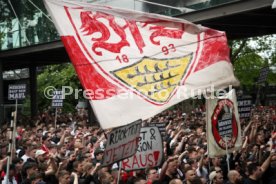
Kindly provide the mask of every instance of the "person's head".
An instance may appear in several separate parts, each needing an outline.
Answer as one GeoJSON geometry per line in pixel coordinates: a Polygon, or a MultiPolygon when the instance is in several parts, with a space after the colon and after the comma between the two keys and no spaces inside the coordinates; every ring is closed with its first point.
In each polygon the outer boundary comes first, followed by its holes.
{"type": "Polygon", "coordinates": [[[200,177],[201,183],[203,184],[207,184],[207,179],[204,177],[200,177]]]}
{"type": "Polygon", "coordinates": [[[94,155],[97,161],[98,160],[99,161],[103,159],[104,153],[104,151],[102,149],[98,148],[94,151],[94,155]]]}
{"type": "Polygon", "coordinates": [[[223,184],[223,177],[222,173],[217,173],[216,177],[214,179],[214,183],[217,184],[223,184]]]}
{"type": "Polygon", "coordinates": [[[51,138],[48,134],[47,132],[42,138],[43,145],[44,143],[47,147],[48,146],[51,144],[51,138]]]}
{"type": "Polygon", "coordinates": [[[215,166],[214,169],[215,172],[216,170],[216,173],[220,173],[223,174],[223,172],[221,168],[222,167],[215,166]]]}
{"type": "Polygon", "coordinates": [[[88,162],[85,162],[83,165],[83,171],[86,173],[91,173],[92,169],[94,169],[93,164],[88,162]]]}
{"type": "Polygon", "coordinates": [[[199,157],[200,156],[205,154],[206,153],[206,149],[205,148],[203,145],[199,145],[198,152],[199,157]]]}
{"type": "Polygon", "coordinates": [[[43,135],[43,130],[44,129],[40,128],[38,130],[37,128],[37,133],[35,134],[39,137],[42,137],[43,135]]]}
{"type": "Polygon", "coordinates": [[[23,170],[26,174],[28,179],[29,178],[34,178],[32,177],[36,176],[36,174],[38,171],[38,167],[36,163],[34,162],[26,162],[23,166],[23,170]]]}
{"type": "Polygon", "coordinates": [[[59,184],[69,184],[70,182],[70,173],[68,172],[69,171],[63,170],[59,172],[58,175],[59,184]]]}
{"type": "Polygon", "coordinates": [[[174,179],[170,181],[169,184],[183,184],[183,182],[179,179],[174,179]]]}
{"type": "Polygon", "coordinates": [[[236,169],[239,173],[241,171],[242,167],[241,168],[240,162],[235,162],[235,171],[236,169]]]}
{"type": "Polygon", "coordinates": [[[108,172],[109,172],[109,168],[107,167],[100,167],[100,168],[97,172],[99,176],[103,173],[108,172]]]}
{"type": "Polygon", "coordinates": [[[21,171],[22,168],[24,163],[22,159],[18,158],[14,158],[12,162],[15,166],[15,168],[17,171],[21,171]]]}
{"type": "Polygon", "coordinates": [[[255,144],[254,146],[253,144],[252,150],[253,152],[257,152],[260,148],[261,147],[257,144],[255,144]]]}
{"type": "Polygon", "coordinates": [[[27,155],[34,159],[36,155],[37,148],[33,146],[30,146],[29,149],[29,153],[28,151],[29,155],[27,155]]]}
{"type": "Polygon", "coordinates": [[[62,146],[58,148],[58,153],[63,156],[67,155],[66,154],[66,149],[67,151],[66,146],[62,146]]]}
{"type": "Polygon", "coordinates": [[[65,149],[70,149],[70,148],[74,142],[73,143],[73,138],[69,136],[65,138],[64,141],[64,146],[67,148],[65,149]]]}
{"type": "Polygon", "coordinates": [[[115,180],[113,176],[108,172],[101,172],[103,173],[99,174],[99,179],[101,184],[111,184],[115,182],[115,180]]]}
{"type": "Polygon", "coordinates": [[[195,180],[196,175],[194,170],[192,169],[188,170],[187,170],[185,174],[185,177],[187,181],[191,182],[195,180]]]}
{"type": "Polygon", "coordinates": [[[43,174],[41,173],[36,173],[34,177],[33,179],[32,177],[31,184],[45,184],[47,183],[43,181],[43,174]]]}
{"type": "Polygon", "coordinates": [[[83,166],[82,162],[78,161],[76,161],[73,163],[73,167],[76,172],[80,174],[83,172],[83,166]]]}
{"type": "Polygon", "coordinates": [[[196,127],[196,134],[197,136],[201,136],[203,132],[203,128],[202,127],[198,127],[197,129],[196,127]]]}
{"type": "Polygon", "coordinates": [[[198,154],[195,148],[193,147],[188,147],[187,152],[188,150],[188,155],[189,159],[196,159],[198,155],[198,154]]]}
{"type": "Polygon", "coordinates": [[[223,182],[223,175],[222,174],[215,171],[212,171],[209,176],[210,183],[213,184],[222,184],[223,182]]]}
{"type": "Polygon", "coordinates": [[[256,140],[256,142],[260,144],[264,144],[265,142],[265,137],[263,133],[259,132],[257,135],[256,140]]]}
{"type": "Polygon", "coordinates": [[[188,159],[187,162],[192,168],[196,169],[197,167],[197,163],[196,159],[188,159]]]}
{"type": "Polygon", "coordinates": [[[57,145],[53,144],[51,144],[48,148],[50,153],[55,154],[57,153],[58,147],[57,145]]]}
{"type": "Polygon", "coordinates": [[[87,162],[91,162],[92,161],[92,157],[91,153],[88,152],[83,155],[85,156],[83,156],[85,161],[87,162]]]}
{"type": "Polygon", "coordinates": [[[49,132],[52,136],[53,133],[54,135],[55,129],[54,127],[50,127],[49,130],[48,134],[49,132]]]}
{"type": "Polygon", "coordinates": [[[133,180],[135,181],[132,183],[137,184],[145,184],[148,182],[143,178],[139,177],[133,180]]]}
{"type": "Polygon", "coordinates": [[[173,159],[169,162],[168,163],[167,172],[172,175],[176,173],[177,171],[178,166],[179,166],[178,160],[179,159],[175,158],[173,159]]]}
{"type": "Polygon", "coordinates": [[[45,162],[46,158],[46,152],[44,150],[38,149],[40,150],[36,150],[35,157],[39,162],[45,162]]]}
{"type": "Polygon", "coordinates": [[[76,138],[74,141],[74,148],[82,148],[83,147],[82,142],[83,141],[79,138],[76,138]]]}
{"type": "Polygon", "coordinates": [[[56,137],[61,138],[62,137],[62,133],[63,133],[61,129],[59,129],[55,131],[55,133],[56,137]]]}
{"type": "Polygon", "coordinates": [[[221,158],[220,157],[216,157],[212,159],[212,164],[215,166],[220,166],[221,164],[221,158]]]}
{"type": "Polygon", "coordinates": [[[149,181],[155,181],[159,179],[159,175],[158,171],[154,168],[149,168],[146,170],[147,178],[149,181]]]}
{"type": "Polygon", "coordinates": [[[228,178],[230,182],[234,184],[238,184],[242,182],[242,178],[239,172],[235,170],[230,170],[228,173],[228,178]]]}
{"type": "Polygon", "coordinates": [[[203,160],[203,165],[207,166],[209,162],[209,158],[208,155],[204,155],[203,160]]]}
{"type": "Polygon", "coordinates": [[[254,163],[250,163],[247,167],[248,172],[249,176],[252,176],[256,178],[257,179],[259,179],[261,176],[262,172],[261,168],[258,164],[254,163]]]}

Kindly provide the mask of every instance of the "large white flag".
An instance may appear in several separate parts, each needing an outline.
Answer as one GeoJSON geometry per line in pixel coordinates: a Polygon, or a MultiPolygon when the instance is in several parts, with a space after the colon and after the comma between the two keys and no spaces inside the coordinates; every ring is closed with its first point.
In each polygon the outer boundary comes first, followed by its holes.
{"type": "Polygon", "coordinates": [[[237,101],[236,97],[235,90],[231,90],[228,94],[214,99],[207,99],[206,105],[207,113],[207,139],[208,153],[210,157],[225,155],[228,151],[229,154],[235,150],[238,150],[242,146],[241,131],[239,116],[238,112],[237,101]]]}
{"type": "Polygon", "coordinates": [[[146,119],[185,99],[195,96],[194,91],[206,89],[212,86],[216,89],[239,83],[234,76],[232,66],[229,60],[229,50],[225,33],[193,24],[184,20],[128,10],[119,9],[103,6],[71,1],[45,0],[45,4],[60,34],[62,40],[83,86],[87,90],[90,103],[103,129],[125,125],[138,119],[146,119]]]}

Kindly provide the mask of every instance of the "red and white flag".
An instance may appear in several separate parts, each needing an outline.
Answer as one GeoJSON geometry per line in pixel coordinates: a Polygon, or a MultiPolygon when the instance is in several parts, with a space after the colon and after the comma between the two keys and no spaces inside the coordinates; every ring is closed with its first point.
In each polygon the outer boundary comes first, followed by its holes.
{"type": "Polygon", "coordinates": [[[184,20],[153,14],[138,12],[131,10],[119,9],[87,3],[53,0],[45,0],[45,4],[53,20],[82,84],[88,95],[90,102],[103,129],[125,125],[139,119],[146,119],[185,99],[195,96],[195,90],[203,90],[212,86],[216,89],[239,84],[234,76],[232,66],[229,59],[229,50],[225,33],[193,24],[184,20]]]}
{"type": "Polygon", "coordinates": [[[231,153],[236,150],[238,150],[242,147],[241,129],[238,110],[236,94],[234,89],[225,95],[220,97],[211,99],[207,99],[206,103],[207,115],[207,141],[208,153],[210,157],[221,156],[227,153],[231,153]]]}

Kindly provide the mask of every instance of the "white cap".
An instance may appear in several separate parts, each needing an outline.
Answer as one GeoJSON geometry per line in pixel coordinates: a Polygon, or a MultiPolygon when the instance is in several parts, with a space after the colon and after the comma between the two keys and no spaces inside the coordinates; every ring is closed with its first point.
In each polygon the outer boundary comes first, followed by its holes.
{"type": "Polygon", "coordinates": [[[210,182],[213,182],[214,178],[216,177],[217,173],[216,171],[212,171],[209,175],[209,178],[210,182]]]}
{"type": "Polygon", "coordinates": [[[35,157],[37,157],[46,153],[44,150],[37,150],[35,154],[35,157]]]}

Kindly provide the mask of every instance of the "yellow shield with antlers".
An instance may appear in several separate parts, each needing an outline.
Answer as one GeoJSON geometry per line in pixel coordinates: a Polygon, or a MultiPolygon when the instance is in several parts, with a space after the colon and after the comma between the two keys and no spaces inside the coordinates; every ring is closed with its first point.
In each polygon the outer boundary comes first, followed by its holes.
{"type": "Polygon", "coordinates": [[[184,77],[188,67],[192,59],[192,54],[182,57],[166,59],[162,59],[144,58],[138,62],[124,68],[121,68],[112,72],[117,78],[129,87],[134,89],[147,98],[155,102],[163,103],[167,101],[171,96],[184,77]]]}

